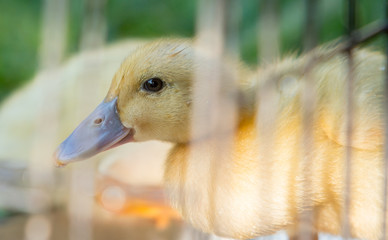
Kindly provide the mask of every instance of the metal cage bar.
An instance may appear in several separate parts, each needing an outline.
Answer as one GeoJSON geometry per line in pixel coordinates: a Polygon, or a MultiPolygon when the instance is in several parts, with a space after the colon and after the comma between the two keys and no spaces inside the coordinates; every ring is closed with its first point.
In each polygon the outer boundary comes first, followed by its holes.
{"type": "MultiPolygon", "coordinates": [[[[353,58],[353,48],[349,48],[346,52],[347,60],[347,68],[346,95],[346,105],[345,109],[346,117],[345,119],[346,123],[346,133],[345,162],[345,171],[344,175],[345,181],[344,204],[343,208],[342,225],[342,236],[347,239],[351,237],[351,232],[349,220],[351,200],[352,169],[352,146],[353,126],[354,104],[353,94],[354,92],[354,73],[353,69],[354,65],[353,58]]],[[[356,26],[356,0],[348,0],[347,19],[347,29],[346,29],[349,40],[352,41],[352,37],[356,26]]]]}
{"type": "MultiPolygon", "coordinates": [[[[314,167],[313,156],[312,154],[315,148],[314,141],[314,132],[313,128],[315,120],[316,97],[315,80],[311,73],[312,68],[317,64],[317,60],[314,51],[309,58],[309,62],[303,69],[304,80],[302,84],[301,96],[302,116],[302,123],[301,148],[301,168],[303,169],[304,179],[302,188],[304,189],[303,205],[302,208],[306,210],[300,214],[298,221],[299,223],[297,239],[302,240],[309,240],[317,237],[314,231],[314,215],[316,214],[313,210],[309,210],[312,203],[312,180],[308,170],[314,167]]],[[[303,50],[306,52],[310,51],[315,48],[317,44],[317,40],[319,23],[318,24],[319,18],[317,8],[320,1],[316,0],[305,0],[305,32],[303,38],[303,50]]]]}
{"type": "Polygon", "coordinates": [[[388,70],[387,72],[388,66],[388,1],[385,1],[384,16],[384,25],[381,29],[385,35],[385,54],[386,58],[385,67],[384,92],[384,111],[385,109],[384,115],[385,119],[384,120],[384,131],[385,129],[384,136],[384,169],[383,171],[384,175],[383,192],[383,196],[382,231],[382,235],[381,239],[384,240],[387,238],[387,215],[388,205],[387,201],[388,187],[388,70]]]}

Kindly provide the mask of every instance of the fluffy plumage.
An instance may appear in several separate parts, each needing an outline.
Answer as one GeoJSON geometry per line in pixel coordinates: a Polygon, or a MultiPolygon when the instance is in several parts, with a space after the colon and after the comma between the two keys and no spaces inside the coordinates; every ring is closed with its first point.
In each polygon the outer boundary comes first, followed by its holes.
{"type": "MultiPolygon", "coordinates": [[[[314,226],[317,231],[340,234],[344,203],[346,132],[346,98],[347,60],[345,55],[339,53],[329,57],[331,49],[319,50],[298,58],[289,58],[261,68],[253,72],[239,64],[238,77],[239,108],[244,110],[237,124],[229,154],[220,165],[212,153],[217,151],[217,141],[213,138],[191,139],[190,128],[192,113],[192,89],[196,67],[194,59],[196,55],[192,42],[186,40],[168,39],[154,42],[140,48],[127,58],[115,75],[105,101],[109,102],[117,98],[117,111],[122,124],[133,131],[133,141],[144,141],[153,139],[172,142],[176,144],[171,151],[165,166],[165,182],[172,203],[190,223],[204,231],[231,238],[244,239],[270,234],[282,229],[294,229],[299,214],[311,208],[314,212],[314,226]],[[312,131],[313,137],[309,153],[303,152],[303,114],[301,100],[305,80],[313,81],[316,99],[312,131]],[[272,122],[272,144],[265,138],[257,112],[262,104],[253,101],[261,97],[254,95],[267,85],[270,80],[275,85],[271,108],[275,109],[276,117],[272,122]],[[141,87],[145,80],[157,77],[166,83],[162,91],[155,93],[147,92],[141,87]],[[201,150],[192,159],[190,153],[193,146],[201,150]],[[307,156],[311,162],[307,169],[303,164],[302,159],[307,156]],[[316,64],[311,64],[314,55],[316,64]],[[305,189],[307,180],[309,189],[305,189]]],[[[383,87],[384,57],[378,53],[367,50],[356,50],[354,56],[354,97],[353,138],[351,144],[352,161],[351,168],[351,199],[349,209],[350,229],[353,237],[369,239],[381,238],[383,198],[383,163],[382,158],[383,128],[383,87]]]]}

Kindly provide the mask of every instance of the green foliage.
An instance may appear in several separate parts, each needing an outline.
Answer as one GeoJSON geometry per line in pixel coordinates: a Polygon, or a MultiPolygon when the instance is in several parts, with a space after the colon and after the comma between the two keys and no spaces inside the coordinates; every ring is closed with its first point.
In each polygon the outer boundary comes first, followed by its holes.
{"type": "MultiPolygon", "coordinates": [[[[32,77],[37,67],[42,8],[43,0],[0,0],[0,101],[13,90],[32,77]]],[[[107,41],[112,42],[120,39],[138,37],[182,36],[189,37],[194,35],[196,17],[197,1],[193,0],[130,0],[111,0],[106,2],[107,41]]],[[[304,30],[306,25],[305,16],[306,0],[278,0],[278,15],[280,26],[280,34],[281,52],[286,53],[298,51],[302,48],[304,30]]],[[[253,64],[257,62],[257,54],[259,50],[257,46],[258,15],[262,1],[254,0],[241,0],[241,22],[239,28],[239,37],[242,58],[246,61],[253,64]]],[[[319,2],[317,17],[320,24],[318,40],[323,43],[333,40],[345,34],[346,1],[330,0],[323,0],[319,2]]],[[[76,0],[69,0],[69,23],[67,45],[67,55],[79,51],[79,46],[83,16],[85,10],[84,1],[76,0]]],[[[382,18],[384,9],[384,0],[360,0],[357,14],[358,26],[360,27],[382,18]]]]}
{"type": "Polygon", "coordinates": [[[109,24],[108,33],[108,40],[112,41],[119,38],[138,37],[152,37],[173,35],[186,36],[192,36],[194,32],[195,13],[196,7],[195,1],[170,0],[166,1],[152,0],[143,0],[121,1],[109,1],[107,8],[107,16],[109,24]]]}
{"type": "Polygon", "coordinates": [[[41,1],[37,0],[16,0],[14,1],[0,0],[0,86],[0,101],[14,89],[29,78],[37,67],[37,50],[39,42],[39,30],[41,1]]]}

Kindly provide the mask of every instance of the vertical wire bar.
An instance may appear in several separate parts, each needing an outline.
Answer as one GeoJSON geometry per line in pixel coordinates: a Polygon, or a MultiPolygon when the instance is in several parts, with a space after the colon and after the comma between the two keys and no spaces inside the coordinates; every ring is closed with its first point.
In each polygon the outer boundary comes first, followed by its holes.
{"type": "Polygon", "coordinates": [[[276,59],[279,55],[280,50],[279,35],[280,37],[279,31],[278,4],[278,0],[265,0],[261,2],[260,8],[259,23],[259,33],[258,37],[259,55],[259,63],[262,59],[266,62],[276,59]]]}
{"type": "MultiPolygon", "coordinates": [[[[301,100],[302,110],[302,133],[301,137],[302,142],[301,146],[301,167],[304,181],[302,186],[303,198],[302,207],[303,211],[299,216],[299,226],[298,239],[305,240],[313,239],[314,235],[313,226],[314,213],[311,209],[313,196],[312,181],[312,177],[308,169],[314,168],[314,134],[313,127],[315,119],[316,99],[315,79],[312,78],[311,73],[313,67],[315,67],[316,61],[314,51],[308,55],[307,62],[303,69],[304,77],[301,100]]],[[[304,44],[304,51],[310,51],[317,45],[318,25],[317,4],[317,0],[306,0],[306,8],[304,44]]]]}
{"type": "Polygon", "coordinates": [[[94,49],[100,47],[105,43],[105,39],[106,31],[107,26],[105,18],[105,11],[107,0],[85,0],[83,21],[82,28],[82,34],[80,42],[81,50],[94,49]]]}
{"type": "Polygon", "coordinates": [[[206,65],[210,64],[214,65],[219,64],[224,53],[224,26],[223,17],[225,4],[223,0],[207,1],[203,0],[199,2],[199,9],[197,19],[197,35],[195,45],[197,53],[198,68],[202,70],[197,71],[195,78],[194,89],[194,96],[193,115],[194,121],[192,133],[194,139],[211,134],[216,127],[215,121],[217,114],[215,112],[217,111],[215,98],[219,93],[215,90],[218,86],[217,81],[220,77],[220,65],[215,66],[214,70],[210,71],[206,69],[206,65]],[[202,97],[206,99],[208,103],[206,104],[200,102],[196,103],[195,101],[201,99],[202,97]],[[205,118],[201,113],[206,113],[205,118]],[[202,93],[200,96],[201,91],[207,91],[202,93]]]}
{"type": "Polygon", "coordinates": [[[317,46],[319,35],[319,20],[317,15],[318,13],[317,9],[318,7],[318,0],[306,0],[306,13],[305,24],[304,39],[303,43],[304,51],[307,52],[311,50],[315,47],[317,46]]]}
{"type": "Polygon", "coordinates": [[[92,222],[93,210],[94,182],[95,174],[94,172],[95,168],[88,163],[79,163],[77,168],[72,170],[71,174],[69,206],[69,240],[92,240],[93,230],[92,222]]]}
{"type": "MultiPolygon", "coordinates": [[[[51,208],[53,203],[54,185],[54,175],[51,151],[48,149],[55,149],[55,140],[58,127],[57,124],[59,118],[57,112],[59,104],[56,97],[54,91],[50,91],[50,82],[45,89],[39,89],[37,96],[39,103],[36,110],[38,113],[34,123],[34,129],[35,129],[29,164],[29,181],[32,187],[29,191],[28,202],[32,202],[36,206],[41,205],[41,209],[32,209],[37,212],[28,218],[25,228],[25,240],[36,240],[38,239],[48,240],[51,236],[53,226],[48,212],[51,208]],[[40,191],[36,195],[36,189],[40,191]]],[[[68,0],[57,0],[49,1],[43,1],[42,35],[39,53],[39,64],[40,70],[45,70],[47,79],[57,79],[61,76],[53,69],[60,64],[63,59],[66,44],[66,35],[68,11],[68,0]]]]}
{"type": "MultiPolygon", "coordinates": [[[[186,179],[186,183],[192,187],[199,185],[189,181],[202,177],[204,182],[208,183],[207,186],[198,186],[198,188],[203,188],[207,188],[207,196],[201,199],[204,207],[203,211],[207,211],[208,217],[207,225],[212,229],[217,229],[217,225],[224,221],[219,215],[220,213],[217,209],[216,198],[219,198],[218,184],[226,177],[223,173],[223,168],[227,168],[231,161],[229,161],[232,139],[237,119],[236,94],[234,71],[230,71],[234,66],[228,66],[224,60],[225,58],[227,41],[225,40],[227,28],[226,19],[227,12],[232,0],[215,0],[211,1],[201,0],[198,5],[197,26],[197,36],[195,41],[196,59],[197,68],[194,75],[193,92],[193,103],[192,138],[189,161],[187,168],[195,171],[187,171],[186,179]],[[203,176],[192,176],[189,174],[194,173],[203,173],[203,176]],[[226,70],[231,73],[226,75],[226,70]]],[[[199,203],[189,204],[193,199],[186,198],[184,201],[187,209],[199,203]]],[[[205,192],[201,189],[200,192],[205,192]]]]}
{"type": "MultiPolygon", "coordinates": [[[[258,151],[261,155],[257,159],[261,167],[257,175],[266,180],[266,184],[262,184],[258,186],[259,202],[257,203],[260,210],[258,220],[265,219],[270,222],[273,215],[272,209],[276,209],[276,206],[268,206],[266,199],[274,199],[275,197],[273,190],[273,186],[275,182],[272,169],[274,169],[274,153],[273,149],[278,148],[276,145],[276,126],[278,117],[279,99],[276,87],[276,81],[275,76],[271,75],[267,76],[263,76],[259,71],[256,76],[261,79],[258,83],[257,94],[257,108],[256,125],[259,143],[259,147],[258,151]],[[264,199],[262,196],[266,196],[264,199]]],[[[278,0],[263,0],[259,6],[258,29],[258,62],[270,62],[279,57],[279,53],[280,45],[279,41],[278,0]]],[[[274,202],[271,204],[278,204],[274,202]]]]}
{"type": "MultiPolygon", "coordinates": [[[[207,224],[210,229],[214,229],[216,224],[215,207],[215,199],[216,195],[214,186],[217,176],[217,172],[214,161],[218,156],[215,140],[218,131],[217,122],[217,118],[221,113],[218,105],[219,95],[219,83],[221,76],[221,59],[224,54],[224,21],[225,1],[221,0],[208,1],[203,0],[199,2],[199,12],[197,22],[197,38],[195,44],[197,55],[197,60],[198,68],[195,74],[193,90],[193,111],[192,134],[192,141],[204,138],[206,143],[212,146],[212,149],[208,149],[201,143],[192,145],[190,158],[187,168],[195,168],[197,172],[208,172],[203,176],[203,180],[208,183],[206,191],[207,196],[203,195],[203,207],[207,208],[205,214],[209,215],[207,224]],[[198,161],[204,161],[201,166],[194,164],[198,161]],[[206,156],[201,156],[201,152],[206,149],[206,156]],[[210,70],[205,66],[212,66],[210,70]]],[[[191,185],[190,181],[194,176],[187,176],[186,184],[191,185]]],[[[190,203],[191,199],[185,199],[187,204],[186,208],[190,207],[190,203]]],[[[210,239],[210,236],[201,236],[201,239],[210,239]]]]}
{"type": "Polygon", "coordinates": [[[347,24],[348,24],[347,28],[347,32],[348,36],[351,36],[355,30],[356,26],[356,0],[348,0],[348,17],[347,24]]]}
{"type": "Polygon", "coordinates": [[[345,166],[345,175],[344,177],[345,183],[343,215],[342,220],[342,234],[344,238],[350,238],[351,234],[350,223],[349,218],[350,214],[351,196],[351,191],[352,151],[353,121],[353,106],[354,78],[354,74],[353,69],[354,65],[353,61],[354,33],[356,25],[356,0],[348,0],[347,27],[347,33],[351,46],[348,48],[346,53],[347,57],[347,63],[348,67],[346,87],[346,130],[345,166]]]}
{"type": "Polygon", "coordinates": [[[384,147],[384,172],[383,195],[383,202],[382,231],[382,235],[381,239],[384,240],[387,238],[387,217],[388,205],[387,201],[388,187],[388,0],[386,0],[385,3],[384,13],[385,43],[385,68],[384,91],[384,110],[385,108],[384,115],[385,119],[384,120],[385,124],[384,125],[384,137],[385,135],[384,142],[385,140],[384,147]]]}
{"type": "Polygon", "coordinates": [[[63,59],[65,51],[67,35],[68,17],[67,11],[68,7],[68,0],[60,1],[62,0],[44,0],[43,3],[42,39],[40,44],[39,55],[40,69],[52,68],[60,64],[63,59]]]}
{"type": "MultiPolygon", "coordinates": [[[[239,59],[240,57],[239,42],[239,30],[242,10],[240,4],[241,4],[239,0],[229,0],[226,11],[226,30],[225,34],[226,40],[226,44],[227,54],[231,55],[232,59],[239,59]]],[[[234,81],[237,85],[237,72],[235,72],[235,78],[231,80],[234,81]]],[[[235,70],[237,69],[232,69],[235,70]]]]}
{"type": "MultiPolygon", "coordinates": [[[[69,217],[69,236],[70,240],[89,240],[93,239],[93,233],[94,199],[94,195],[96,172],[96,167],[97,161],[92,160],[80,163],[72,169],[70,177],[69,217]]],[[[80,44],[81,51],[90,50],[100,47],[105,43],[106,27],[105,11],[106,5],[106,0],[84,0],[84,11],[80,44]]],[[[88,96],[95,94],[95,88],[90,86],[95,85],[95,80],[92,75],[86,78],[81,75],[79,80],[73,82],[74,86],[74,91],[68,93],[74,95],[66,97],[66,99],[77,99],[71,103],[72,109],[76,109],[75,115],[82,119],[88,111],[79,107],[77,103],[81,102],[88,106],[94,105],[94,99],[88,96]]],[[[81,62],[77,68],[72,71],[77,71],[88,64],[81,62]]],[[[100,74],[97,68],[94,74],[100,74]]],[[[102,60],[103,56],[97,56],[102,60]]]]}

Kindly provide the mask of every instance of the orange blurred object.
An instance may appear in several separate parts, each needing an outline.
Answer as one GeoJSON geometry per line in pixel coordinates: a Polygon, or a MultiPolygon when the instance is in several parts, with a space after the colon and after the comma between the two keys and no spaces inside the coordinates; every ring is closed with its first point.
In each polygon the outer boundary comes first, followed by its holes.
{"type": "Polygon", "coordinates": [[[173,209],[169,205],[165,198],[162,186],[131,186],[127,184],[106,176],[100,176],[98,180],[97,194],[96,197],[98,204],[102,206],[105,209],[115,214],[146,219],[154,221],[156,228],[162,230],[167,228],[172,220],[176,220],[180,221],[181,219],[180,215],[173,209]]]}

